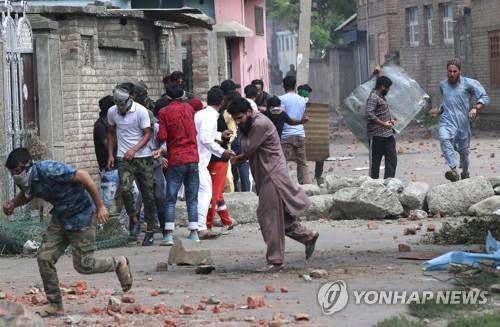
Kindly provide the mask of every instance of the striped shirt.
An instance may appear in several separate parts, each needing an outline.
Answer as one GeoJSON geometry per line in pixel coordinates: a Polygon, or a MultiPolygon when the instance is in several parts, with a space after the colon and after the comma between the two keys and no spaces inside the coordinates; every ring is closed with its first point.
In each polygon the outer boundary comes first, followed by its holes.
{"type": "Polygon", "coordinates": [[[367,100],[366,109],[367,121],[367,131],[369,137],[374,136],[385,137],[389,137],[394,135],[394,131],[392,129],[388,129],[374,123],[373,121],[377,119],[386,122],[392,120],[391,116],[387,102],[385,98],[378,95],[375,89],[371,91],[371,92],[367,100]]]}

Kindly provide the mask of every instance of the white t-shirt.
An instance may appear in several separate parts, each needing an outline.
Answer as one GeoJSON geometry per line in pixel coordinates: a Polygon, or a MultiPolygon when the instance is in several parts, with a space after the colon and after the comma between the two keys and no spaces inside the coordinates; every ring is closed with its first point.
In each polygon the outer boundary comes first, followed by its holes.
{"type": "MultiPolygon", "coordinates": [[[[118,158],[122,158],[126,152],[140,142],[144,134],[142,130],[151,126],[148,111],[141,105],[135,102],[134,101],[131,108],[124,117],[118,113],[116,105],[110,108],[107,115],[109,126],[116,126],[116,132],[118,145],[117,156],[118,158]]],[[[135,154],[135,158],[143,158],[152,156],[151,150],[147,144],[135,154]]]]}
{"type": "Polygon", "coordinates": [[[255,101],[251,99],[247,98],[245,98],[250,104],[250,105],[252,109],[255,113],[259,113],[258,107],[255,101]]]}

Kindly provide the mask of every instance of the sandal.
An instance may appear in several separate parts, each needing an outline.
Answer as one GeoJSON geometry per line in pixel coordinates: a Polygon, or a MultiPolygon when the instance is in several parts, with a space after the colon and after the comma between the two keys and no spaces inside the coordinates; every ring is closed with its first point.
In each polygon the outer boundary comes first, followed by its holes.
{"type": "Polygon", "coordinates": [[[125,257],[126,262],[126,266],[123,271],[121,270],[123,264],[121,260],[118,266],[117,265],[116,273],[121,285],[123,292],[128,292],[131,288],[133,284],[133,278],[132,273],[130,267],[129,261],[127,257],[125,257]]]}
{"type": "Polygon", "coordinates": [[[200,240],[209,240],[218,238],[220,235],[221,234],[217,233],[207,230],[203,231],[199,231],[198,234],[200,240]]]}
{"type": "Polygon", "coordinates": [[[56,305],[50,304],[41,308],[35,312],[38,315],[42,318],[44,318],[60,316],[64,315],[64,310],[62,305],[56,305]]]}

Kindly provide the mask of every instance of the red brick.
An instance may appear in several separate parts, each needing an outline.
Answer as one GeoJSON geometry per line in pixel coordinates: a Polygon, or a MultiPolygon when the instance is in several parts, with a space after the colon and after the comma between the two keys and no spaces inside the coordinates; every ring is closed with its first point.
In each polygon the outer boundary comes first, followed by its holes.
{"type": "Polygon", "coordinates": [[[254,309],[259,308],[265,306],[265,302],[263,297],[261,296],[249,296],[247,299],[247,305],[249,309],[254,309]]]}

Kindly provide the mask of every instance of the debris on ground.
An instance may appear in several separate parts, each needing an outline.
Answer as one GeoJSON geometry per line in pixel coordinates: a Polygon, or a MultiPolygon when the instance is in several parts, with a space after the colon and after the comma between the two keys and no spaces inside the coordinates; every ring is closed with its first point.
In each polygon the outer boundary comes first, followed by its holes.
{"type": "Polygon", "coordinates": [[[398,248],[399,252],[410,252],[411,250],[410,246],[406,244],[398,244],[398,248]]]}
{"type": "Polygon", "coordinates": [[[184,304],[180,306],[179,313],[179,314],[186,315],[192,315],[194,311],[194,310],[193,306],[184,304]]]}
{"type": "Polygon", "coordinates": [[[378,225],[377,222],[373,221],[369,221],[367,225],[368,226],[368,230],[376,230],[378,229],[378,225]]]}
{"type": "Polygon", "coordinates": [[[275,290],[274,286],[270,285],[266,285],[265,288],[266,292],[270,293],[274,293],[275,291],[275,290]]]}
{"type": "Polygon", "coordinates": [[[322,269],[316,269],[311,271],[310,271],[309,275],[313,278],[317,279],[321,278],[325,278],[329,276],[329,274],[326,270],[322,269]]]}
{"type": "Polygon", "coordinates": [[[196,266],[195,273],[198,274],[210,274],[214,269],[215,271],[215,267],[211,265],[201,265],[197,267],[196,266]]]}
{"type": "Polygon", "coordinates": [[[263,297],[261,296],[249,296],[247,299],[247,303],[248,309],[255,309],[266,306],[265,305],[265,302],[263,297]]]}
{"type": "Polygon", "coordinates": [[[159,272],[163,272],[168,271],[168,263],[166,262],[158,262],[156,267],[156,271],[159,272]]]}
{"type": "Polygon", "coordinates": [[[171,249],[169,253],[168,263],[171,264],[196,266],[212,264],[211,252],[205,249],[203,245],[199,242],[194,241],[185,239],[175,239],[174,244],[171,249]]]}
{"type": "Polygon", "coordinates": [[[416,229],[414,228],[405,228],[403,232],[403,235],[415,235],[416,233],[416,229]]]}
{"type": "Polygon", "coordinates": [[[310,319],[310,315],[306,313],[299,313],[294,316],[294,317],[296,321],[309,321],[310,319]]]}
{"type": "Polygon", "coordinates": [[[298,276],[301,277],[303,280],[304,278],[304,281],[308,282],[312,281],[312,279],[310,275],[306,274],[302,274],[298,276]]]}
{"type": "Polygon", "coordinates": [[[215,305],[220,304],[221,301],[214,296],[211,296],[203,302],[206,304],[209,305],[215,305]]]}

